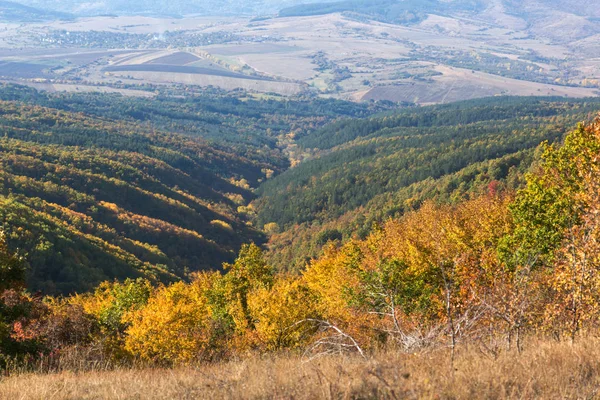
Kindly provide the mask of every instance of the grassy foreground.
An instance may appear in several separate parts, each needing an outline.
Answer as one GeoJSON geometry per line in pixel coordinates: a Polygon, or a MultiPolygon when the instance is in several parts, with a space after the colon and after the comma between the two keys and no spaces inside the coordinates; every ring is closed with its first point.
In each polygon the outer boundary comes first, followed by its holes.
{"type": "Polygon", "coordinates": [[[594,399],[600,394],[600,339],[587,339],[573,345],[567,343],[545,342],[530,343],[521,355],[512,350],[493,357],[479,348],[461,348],[451,369],[447,350],[439,350],[410,355],[398,352],[388,352],[377,355],[368,360],[347,356],[330,357],[309,361],[282,355],[200,366],[196,368],[152,369],[134,369],[110,371],[64,372],[53,374],[25,374],[2,378],[0,382],[0,399],[163,399],[172,398],[195,399],[358,399],[374,398],[395,399],[413,398],[426,399],[468,399],[475,398],[498,399],[520,398],[569,399],[594,399]]]}

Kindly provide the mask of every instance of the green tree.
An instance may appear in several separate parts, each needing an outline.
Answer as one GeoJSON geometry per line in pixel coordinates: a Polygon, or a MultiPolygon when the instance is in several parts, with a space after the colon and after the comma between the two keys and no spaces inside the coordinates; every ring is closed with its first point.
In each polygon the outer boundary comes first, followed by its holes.
{"type": "Polygon", "coordinates": [[[567,135],[562,146],[544,144],[543,161],[538,171],[527,176],[527,186],[519,192],[510,208],[515,224],[515,230],[503,240],[500,246],[500,253],[508,265],[550,265],[554,257],[554,253],[564,238],[565,229],[577,224],[585,210],[585,205],[579,196],[585,189],[584,176],[597,161],[597,156],[600,152],[600,140],[593,131],[580,124],[576,130],[567,135]]]}
{"type": "Polygon", "coordinates": [[[238,257],[233,264],[224,264],[224,268],[228,271],[225,277],[227,290],[228,294],[232,301],[233,313],[238,329],[243,325],[249,329],[254,329],[255,325],[248,306],[248,296],[251,291],[263,288],[271,289],[274,279],[274,273],[273,268],[266,263],[262,250],[254,244],[247,244],[242,246],[240,251],[238,257]],[[240,319],[244,318],[245,323],[240,319]]]}
{"type": "Polygon", "coordinates": [[[17,254],[9,250],[4,231],[0,231],[0,293],[8,289],[20,289],[24,286],[25,274],[25,266],[24,259],[17,254]]]}

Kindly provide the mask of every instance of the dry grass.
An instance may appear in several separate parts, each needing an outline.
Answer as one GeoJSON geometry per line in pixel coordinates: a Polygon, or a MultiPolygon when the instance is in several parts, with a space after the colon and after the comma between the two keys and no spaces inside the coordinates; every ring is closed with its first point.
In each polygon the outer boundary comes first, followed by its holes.
{"type": "Polygon", "coordinates": [[[0,381],[0,399],[196,399],[370,399],[379,398],[470,399],[474,398],[497,399],[519,398],[568,399],[598,399],[600,384],[600,340],[590,339],[574,345],[551,342],[532,344],[521,354],[510,352],[502,354],[495,360],[475,349],[463,349],[457,356],[453,371],[449,366],[449,355],[445,350],[411,355],[394,352],[383,353],[367,361],[359,358],[340,356],[304,362],[293,356],[277,356],[201,366],[197,368],[151,369],[88,372],[79,374],[68,372],[48,375],[40,374],[27,374],[5,378],[0,381]]]}

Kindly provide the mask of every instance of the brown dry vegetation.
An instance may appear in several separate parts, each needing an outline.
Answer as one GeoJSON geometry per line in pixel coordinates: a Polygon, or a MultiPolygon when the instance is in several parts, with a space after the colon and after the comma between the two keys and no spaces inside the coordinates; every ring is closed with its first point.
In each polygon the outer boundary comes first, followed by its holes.
{"type": "Polygon", "coordinates": [[[413,398],[436,399],[466,399],[475,398],[498,399],[522,398],[567,399],[591,399],[597,397],[600,387],[600,340],[588,338],[573,345],[551,341],[530,342],[523,352],[507,351],[494,358],[477,347],[462,348],[457,355],[453,368],[450,367],[449,352],[440,349],[411,355],[394,351],[382,353],[367,360],[349,356],[334,356],[309,361],[286,355],[268,356],[224,363],[204,365],[194,368],[156,369],[131,369],[111,371],[95,371],[82,373],[66,372],[54,374],[24,374],[0,379],[0,399],[164,399],[168,398],[247,399],[366,399],[373,398],[396,399],[413,398]]]}

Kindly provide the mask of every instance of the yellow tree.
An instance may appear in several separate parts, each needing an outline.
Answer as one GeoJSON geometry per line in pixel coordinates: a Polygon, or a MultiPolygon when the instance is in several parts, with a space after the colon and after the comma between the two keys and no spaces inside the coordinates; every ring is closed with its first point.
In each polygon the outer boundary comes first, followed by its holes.
{"type": "Polygon", "coordinates": [[[211,356],[211,342],[212,336],[211,311],[207,297],[207,291],[211,289],[214,277],[210,275],[203,275],[190,284],[179,282],[166,287],[159,288],[151,297],[146,306],[130,314],[129,321],[130,325],[126,332],[125,348],[135,356],[147,361],[173,363],[185,363],[211,356]]]}
{"type": "Polygon", "coordinates": [[[272,288],[263,287],[252,292],[248,299],[249,310],[255,323],[255,330],[262,349],[269,350],[277,350],[285,348],[295,348],[306,344],[314,332],[310,325],[301,322],[310,319],[319,319],[316,309],[317,295],[308,288],[303,280],[297,277],[281,276],[276,279],[272,288]]]}
{"type": "Polygon", "coordinates": [[[397,269],[401,267],[400,281],[396,283],[396,293],[406,293],[396,301],[396,309],[403,314],[405,329],[412,329],[421,337],[431,336],[440,326],[445,325],[451,347],[455,348],[457,339],[474,331],[475,324],[489,318],[489,310],[486,304],[494,287],[497,269],[499,265],[496,249],[497,242],[510,230],[510,219],[506,209],[511,197],[498,195],[483,195],[463,202],[456,206],[438,205],[433,202],[427,202],[417,211],[410,213],[398,220],[388,222],[384,227],[383,239],[379,246],[383,252],[373,258],[374,262],[384,259],[396,260],[397,269]],[[416,308],[413,302],[419,298],[420,306],[416,308]],[[429,335],[423,332],[428,330],[432,331],[429,335]]]}
{"type": "Polygon", "coordinates": [[[323,256],[312,261],[303,275],[307,287],[317,295],[316,312],[321,320],[315,321],[321,329],[323,338],[331,333],[341,341],[350,341],[353,348],[360,349],[357,343],[361,343],[362,346],[369,344],[373,341],[373,329],[377,322],[377,317],[364,312],[354,304],[352,293],[356,291],[360,284],[360,272],[364,258],[359,243],[352,241],[339,248],[332,244],[326,245],[323,256]]]}

